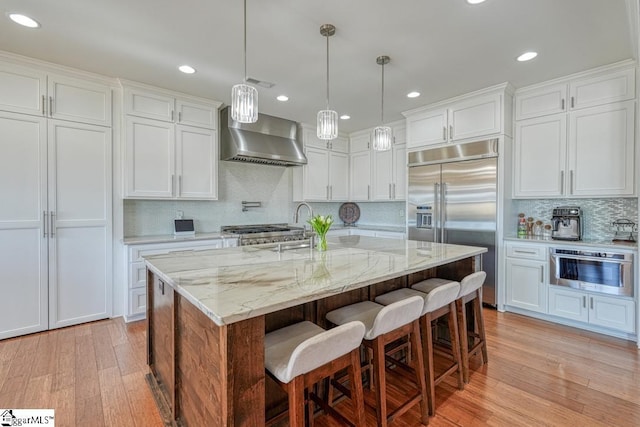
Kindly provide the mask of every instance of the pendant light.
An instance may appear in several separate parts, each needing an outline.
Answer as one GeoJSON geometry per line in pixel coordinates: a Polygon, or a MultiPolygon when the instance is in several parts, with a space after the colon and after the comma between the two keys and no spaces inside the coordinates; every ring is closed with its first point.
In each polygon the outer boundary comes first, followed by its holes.
{"type": "Polygon", "coordinates": [[[244,81],[240,84],[234,85],[232,89],[231,114],[232,119],[241,123],[255,123],[258,118],[258,93],[256,88],[247,84],[246,49],[247,42],[246,29],[247,25],[246,0],[244,0],[244,11],[243,9],[244,20],[243,24],[244,28],[244,44],[243,48],[244,74],[244,81]]]}
{"type": "Polygon", "coordinates": [[[377,57],[376,64],[381,65],[382,71],[381,110],[381,125],[373,129],[373,149],[376,151],[386,151],[391,149],[392,141],[392,131],[390,127],[384,125],[384,66],[390,62],[390,57],[385,55],[377,57]]]}
{"type": "Polygon", "coordinates": [[[322,140],[332,140],[336,138],[338,134],[338,116],[337,112],[329,109],[329,37],[335,35],[335,26],[331,24],[325,24],[320,27],[320,34],[326,38],[327,52],[327,63],[326,86],[326,110],[319,111],[317,117],[317,137],[322,140]]]}

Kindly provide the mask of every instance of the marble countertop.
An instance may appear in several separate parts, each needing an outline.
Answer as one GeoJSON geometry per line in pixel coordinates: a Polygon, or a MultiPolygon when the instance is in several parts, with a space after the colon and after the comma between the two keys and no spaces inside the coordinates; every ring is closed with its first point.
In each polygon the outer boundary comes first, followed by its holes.
{"type": "Polygon", "coordinates": [[[356,229],[379,231],[385,231],[402,233],[406,232],[405,226],[376,225],[358,224],[354,226],[346,226],[340,223],[336,223],[332,225],[331,230],[356,229]]]}
{"type": "Polygon", "coordinates": [[[637,251],[638,247],[637,242],[614,242],[610,240],[606,240],[586,239],[579,241],[553,240],[553,239],[538,237],[527,237],[521,238],[513,236],[504,237],[504,240],[511,241],[538,243],[542,243],[554,246],[562,246],[599,247],[613,248],[627,250],[637,251]]]}
{"type": "Polygon", "coordinates": [[[322,252],[308,248],[278,252],[269,245],[259,245],[151,256],[146,258],[146,266],[219,325],[225,325],[380,282],[487,252],[487,248],[436,243],[357,236],[328,237],[328,251],[322,252]]]}
{"type": "Polygon", "coordinates": [[[157,243],[178,242],[202,240],[220,239],[224,237],[219,233],[195,233],[194,235],[188,236],[176,236],[171,234],[165,235],[140,236],[130,237],[125,237],[123,240],[123,244],[127,245],[148,244],[157,243]]]}

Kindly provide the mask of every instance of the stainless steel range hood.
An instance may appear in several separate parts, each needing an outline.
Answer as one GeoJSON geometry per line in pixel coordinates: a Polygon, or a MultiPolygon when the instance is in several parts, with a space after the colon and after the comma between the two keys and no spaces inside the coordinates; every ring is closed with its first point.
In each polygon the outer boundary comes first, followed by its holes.
{"type": "Polygon", "coordinates": [[[236,161],[285,166],[295,166],[307,164],[307,160],[303,151],[302,144],[298,139],[299,132],[297,123],[292,121],[260,113],[256,123],[238,123],[232,119],[229,110],[228,106],[220,111],[221,130],[220,135],[220,160],[236,161]]]}

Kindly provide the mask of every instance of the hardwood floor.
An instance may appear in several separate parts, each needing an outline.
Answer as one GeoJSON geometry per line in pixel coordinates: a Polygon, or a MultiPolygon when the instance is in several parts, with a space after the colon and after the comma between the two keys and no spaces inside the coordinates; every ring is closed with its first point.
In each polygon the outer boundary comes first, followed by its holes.
{"type": "MultiPolygon", "coordinates": [[[[461,391],[456,389],[455,379],[451,377],[437,387],[437,416],[430,418],[430,426],[640,426],[640,353],[634,343],[515,315],[484,309],[490,364],[480,366],[476,358],[471,364],[471,382],[461,391]]],[[[55,408],[56,426],[163,426],[146,381],[145,322],[124,324],[122,319],[113,319],[0,341],[0,408],[55,408]]],[[[391,424],[399,427],[420,426],[418,409],[415,408],[391,424]]],[[[330,417],[321,416],[316,419],[316,427],[339,426],[330,417]]],[[[391,397],[402,395],[404,383],[395,383],[390,391],[391,397]]],[[[367,411],[368,424],[375,425],[373,412],[367,411]]]]}

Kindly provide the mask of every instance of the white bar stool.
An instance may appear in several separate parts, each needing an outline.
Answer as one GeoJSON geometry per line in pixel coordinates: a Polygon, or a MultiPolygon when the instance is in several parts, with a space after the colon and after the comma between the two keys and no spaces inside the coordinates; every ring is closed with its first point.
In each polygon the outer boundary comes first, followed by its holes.
{"type": "MultiPolygon", "coordinates": [[[[344,424],[360,427],[365,427],[365,414],[359,348],[365,333],[365,327],[362,322],[353,321],[329,330],[325,330],[311,322],[305,321],[267,333],[265,337],[265,366],[268,374],[288,393],[289,409],[289,426],[294,427],[302,427],[305,421],[305,391],[319,381],[347,368],[351,387],[350,397],[354,405],[355,423],[350,422],[347,418],[328,405],[312,392],[308,392],[308,406],[309,424],[313,425],[313,402],[317,403],[328,413],[344,424]]],[[[267,421],[267,425],[277,422],[282,417],[278,416],[267,421]]]]}
{"type": "Polygon", "coordinates": [[[459,293],[460,283],[446,279],[432,278],[417,283],[410,288],[403,288],[378,296],[375,301],[384,304],[391,304],[410,296],[420,296],[424,302],[420,319],[422,338],[422,350],[425,361],[425,368],[428,385],[427,389],[429,410],[430,415],[435,415],[435,386],[441,382],[452,373],[457,372],[458,389],[463,389],[463,376],[459,345],[459,336],[455,302],[459,293]],[[442,373],[436,377],[434,367],[434,341],[431,322],[448,314],[448,323],[451,345],[452,364],[442,373]]]}
{"type": "Polygon", "coordinates": [[[428,424],[427,396],[424,367],[421,346],[420,330],[418,320],[422,312],[423,302],[422,298],[415,296],[386,306],[381,305],[371,301],[366,301],[339,308],[326,314],[326,319],[334,324],[339,325],[352,321],[358,320],[365,324],[366,329],[363,344],[373,350],[373,368],[376,379],[375,383],[377,426],[385,427],[397,417],[404,413],[416,404],[420,402],[422,423],[428,424]],[[405,367],[414,374],[418,391],[395,410],[388,414],[386,391],[385,345],[409,334],[415,353],[415,360],[413,368],[405,367]]]}
{"type": "Polygon", "coordinates": [[[482,287],[486,278],[486,272],[479,271],[468,275],[462,279],[460,291],[456,303],[456,307],[459,325],[460,335],[460,343],[464,382],[469,384],[469,360],[471,356],[477,354],[479,349],[481,360],[483,364],[488,362],[487,353],[487,348],[482,307],[482,287]],[[467,324],[466,306],[470,301],[473,305],[474,321],[475,327],[469,330],[467,324]],[[472,342],[469,341],[469,337],[472,337],[472,342]]]}

